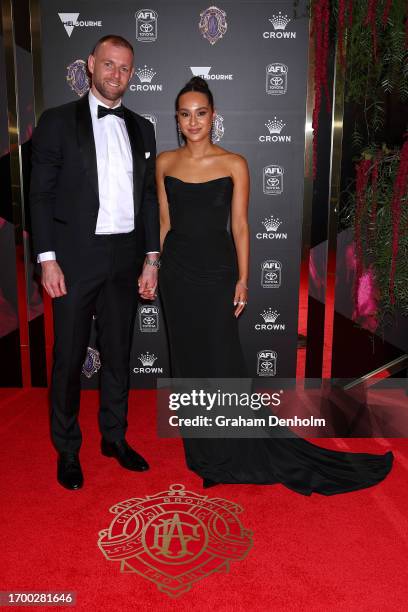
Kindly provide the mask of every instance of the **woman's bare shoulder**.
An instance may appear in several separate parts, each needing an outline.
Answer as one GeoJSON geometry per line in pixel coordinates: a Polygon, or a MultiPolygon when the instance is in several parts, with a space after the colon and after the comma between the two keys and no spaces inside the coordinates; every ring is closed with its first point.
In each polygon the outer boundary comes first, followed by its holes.
{"type": "Polygon", "coordinates": [[[234,152],[230,151],[219,146],[217,146],[217,150],[216,154],[224,158],[227,162],[232,164],[235,166],[247,166],[247,162],[244,156],[234,152]]]}
{"type": "Polygon", "coordinates": [[[176,149],[174,150],[170,150],[161,152],[158,156],[157,155],[156,162],[157,168],[161,169],[162,170],[166,168],[169,164],[174,163],[177,159],[179,155],[179,151],[180,150],[176,149]]]}
{"type": "Polygon", "coordinates": [[[224,149],[224,159],[227,165],[231,172],[233,178],[243,177],[249,175],[248,163],[245,157],[241,155],[224,149]]]}
{"type": "Polygon", "coordinates": [[[171,150],[163,151],[157,155],[157,161],[164,161],[172,159],[179,153],[179,149],[173,149],[175,150],[171,150]]]}

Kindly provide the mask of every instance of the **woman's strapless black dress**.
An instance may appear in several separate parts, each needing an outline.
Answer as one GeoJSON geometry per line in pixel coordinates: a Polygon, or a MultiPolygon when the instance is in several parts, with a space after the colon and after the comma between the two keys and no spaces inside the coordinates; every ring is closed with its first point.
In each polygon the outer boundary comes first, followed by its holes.
{"type": "MultiPolygon", "coordinates": [[[[229,176],[200,183],[187,183],[171,176],[165,176],[165,184],[169,205],[171,228],[164,241],[160,277],[160,290],[168,332],[172,376],[179,378],[242,378],[248,376],[240,343],[233,302],[237,273],[236,255],[232,239],[227,229],[234,183],[229,176]]],[[[298,437],[288,438],[233,438],[221,439],[195,438],[183,440],[188,467],[202,477],[220,483],[282,484],[298,493],[309,495],[313,492],[330,495],[369,487],[383,480],[392,468],[393,456],[390,451],[383,455],[343,452],[321,448],[298,437]]]]}

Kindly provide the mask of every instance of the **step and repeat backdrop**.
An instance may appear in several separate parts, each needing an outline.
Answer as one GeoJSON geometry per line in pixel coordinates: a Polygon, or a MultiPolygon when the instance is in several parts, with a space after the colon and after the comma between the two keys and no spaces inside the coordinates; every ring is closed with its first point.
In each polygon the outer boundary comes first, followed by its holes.
{"type": "MultiPolygon", "coordinates": [[[[85,69],[87,57],[98,38],[111,33],[122,35],[133,44],[135,52],[135,72],[124,100],[126,106],[150,120],[155,127],[158,151],[177,148],[178,144],[174,107],[175,97],[182,86],[194,75],[204,76],[213,92],[217,114],[213,140],[221,146],[242,155],[248,160],[251,176],[250,222],[251,238],[251,262],[248,306],[240,321],[240,332],[250,376],[294,377],[296,373],[297,328],[304,169],[304,152],[309,22],[304,2],[298,2],[295,15],[292,1],[227,1],[207,6],[201,1],[158,1],[146,6],[126,1],[70,1],[41,0],[41,43],[44,108],[57,106],[87,94],[89,84],[85,69]]],[[[137,316],[131,360],[131,387],[155,386],[156,376],[170,376],[166,332],[160,301],[153,303],[140,303],[137,316]]],[[[83,376],[84,386],[96,386],[100,364],[96,334],[93,330],[83,376]]],[[[194,330],[186,328],[185,333],[194,336],[194,330]]]]}

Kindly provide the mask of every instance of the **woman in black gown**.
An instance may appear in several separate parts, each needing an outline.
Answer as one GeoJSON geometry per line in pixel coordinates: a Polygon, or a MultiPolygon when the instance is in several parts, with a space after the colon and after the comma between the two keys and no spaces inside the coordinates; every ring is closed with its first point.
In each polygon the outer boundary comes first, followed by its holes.
{"type": "MultiPolygon", "coordinates": [[[[180,378],[241,378],[247,376],[238,334],[237,319],[247,303],[249,240],[247,216],[249,181],[247,163],[241,156],[231,153],[211,143],[212,120],[215,114],[212,95],[204,79],[193,77],[180,92],[176,100],[178,128],[186,144],[177,150],[162,153],[157,160],[157,180],[160,208],[162,251],[162,264],[159,283],[168,331],[172,376],[180,378]],[[226,230],[230,216],[232,235],[226,230]]],[[[235,438],[221,439],[195,438],[183,440],[188,467],[202,477],[204,487],[219,483],[269,484],[278,482],[299,493],[309,495],[313,492],[328,495],[369,487],[383,480],[391,469],[393,457],[391,452],[382,455],[342,452],[324,449],[298,437],[290,438],[235,438]]]]}

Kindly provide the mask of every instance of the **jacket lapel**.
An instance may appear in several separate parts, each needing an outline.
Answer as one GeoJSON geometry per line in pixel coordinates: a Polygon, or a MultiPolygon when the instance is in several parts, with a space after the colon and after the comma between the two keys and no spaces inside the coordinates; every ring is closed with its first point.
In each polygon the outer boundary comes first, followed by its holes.
{"type": "Polygon", "coordinates": [[[133,164],[133,176],[134,196],[135,214],[137,214],[140,208],[146,162],[142,134],[133,113],[126,108],[124,108],[124,118],[132,150],[133,164]]]}
{"type": "Polygon", "coordinates": [[[98,177],[95,144],[93,132],[92,120],[89,106],[88,95],[81,97],[77,104],[77,135],[79,147],[87,174],[92,186],[99,201],[98,177]]]}

